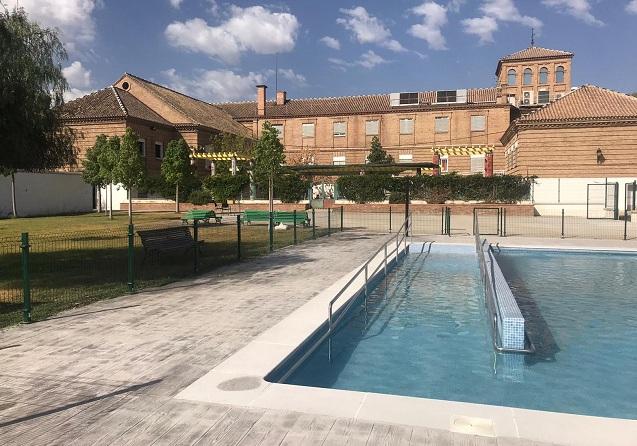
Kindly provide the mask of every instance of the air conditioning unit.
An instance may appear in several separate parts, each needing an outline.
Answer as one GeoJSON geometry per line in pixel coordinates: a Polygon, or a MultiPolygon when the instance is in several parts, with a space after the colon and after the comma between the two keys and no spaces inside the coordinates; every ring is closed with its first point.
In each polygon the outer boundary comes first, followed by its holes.
{"type": "Polygon", "coordinates": [[[534,103],[533,98],[533,92],[529,91],[525,91],[524,93],[523,91],[523,97],[522,104],[525,105],[531,105],[534,103]]]}

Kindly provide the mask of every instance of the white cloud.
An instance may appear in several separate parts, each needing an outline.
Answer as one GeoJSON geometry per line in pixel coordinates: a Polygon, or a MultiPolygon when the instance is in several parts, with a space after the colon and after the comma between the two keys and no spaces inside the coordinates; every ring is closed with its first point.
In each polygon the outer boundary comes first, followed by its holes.
{"type": "Polygon", "coordinates": [[[359,6],[351,9],[340,9],[340,12],[346,16],[345,18],[338,18],[337,23],[343,26],[348,30],[352,32],[357,41],[362,44],[376,44],[396,52],[407,51],[398,41],[392,38],[391,31],[377,18],[370,15],[364,7],[359,6]]]}
{"type": "Polygon", "coordinates": [[[629,4],[626,7],[626,11],[630,13],[637,14],[637,0],[631,0],[629,4]]]}
{"type": "Polygon", "coordinates": [[[445,38],[440,30],[447,22],[447,9],[436,2],[428,1],[414,8],[412,12],[423,17],[423,23],[412,25],[408,32],[415,37],[425,40],[431,49],[438,50],[447,50],[445,38]]]}
{"type": "Polygon", "coordinates": [[[287,80],[298,86],[303,86],[307,85],[307,79],[302,75],[293,71],[292,69],[279,68],[279,74],[282,78],[287,80]]]}
{"type": "Polygon", "coordinates": [[[369,50],[364,53],[356,60],[352,62],[346,61],[342,59],[338,58],[329,58],[328,61],[336,68],[344,71],[350,67],[360,66],[369,69],[373,68],[378,65],[388,63],[390,62],[371,50],[369,50]]]}
{"type": "Polygon", "coordinates": [[[542,3],[547,6],[557,9],[557,10],[568,14],[590,25],[602,26],[604,23],[594,16],[591,11],[592,7],[589,0],[543,0],[542,3]]]}
{"type": "Polygon", "coordinates": [[[60,31],[62,39],[69,50],[74,51],[77,44],[84,44],[91,43],[95,37],[95,23],[92,15],[96,8],[101,4],[101,0],[5,0],[1,2],[10,10],[14,9],[17,5],[25,9],[31,19],[46,27],[56,28],[60,31]]]}
{"type": "Polygon", "coordinates": [[[340,50],[341,46],[339,40],[329,36],[325,36],[320,39],[320,41],[328,47],[336,50],[340,50]]]}
{"type": "Polygon", "coordinates": [[[170,3],[173,8],[179,9],[183,0],[169,0],[170,3]]]}
{"type": "Polygon", "coordinates": [[[91,75],[91,71],[85,68],[80,61],[75,61],[70,65],[62,69],[62,72],[70,87],[65,92],[64,100],[69,101],[88,94],[93,91],[90,87],[92,83],[91,75]]]}
{"type": "Polygon", "coordinates": [[[294,47],[299,27],[299,23],[296,17],[289,13],[282,13],[273,12],[261,6],[242,8],[231,5],[229,18],[218,26],[211,26],[203,19],[197,18],[184,22],[177,21],[168,25],[165,31],[165,35],[171,45],[191,51],[204,53],[212,57],[218,58],[229,64],[238,64],[242,52],[251,51],[258,54],[272,54],[291,51],[294,47]]]}
{"type": "Polygon", "coordinates": [[[216,0],[208,0],[209,6],[208,11],[214,16],[218,16],[219,14],[219,6],[216,0]]]}
{"type": "Polygon", "coordinates": [[[466,3],[466,0],[450,0],[447,5],[447,9],[452,12],[459,12],[460,8],[466,3]]]}
{"type": "Polygon", "coordinates": [[[493,34],[498,28],[498,23],[494,18],[485,16],[483,17],[464,19],[462,23],[465,33],[474,35],[478,37],[481,44],[493,42],[493,34]]]}
{"type": "Polygon", "coordinates": [[[190,77],[179,74],[174,68],[162,71],[162,75],[167,79],[169,87],[173,89],[200,99],[207,100],[213,102],[224,102],[251,98],[256,94],[255,85],[262,84],[266,82],[266,76],[262,74],[250,72],[246,75],[242,75],[229,70],[198,70],[190,77]]]}
{"type": "Polygon", "coordinates": [[[479,37],[482,44],[494,41],[493,35],[499,28],[498,22],[511,22],[534,28],[539,31],[542,28],[543,24],[538,18],[521,14],[513,0],[484,0],[480,8],[481,12],[485,15],[481,17],[469,18],[462,21],[465,33],[475,35],[479,37]]]}

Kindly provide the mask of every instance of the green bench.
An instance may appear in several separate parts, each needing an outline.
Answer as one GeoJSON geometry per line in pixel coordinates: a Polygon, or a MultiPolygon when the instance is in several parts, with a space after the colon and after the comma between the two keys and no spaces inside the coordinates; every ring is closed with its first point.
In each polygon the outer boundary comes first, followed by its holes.
{"type": "Polygon", "coordinates": [[[194,220],[203,221],[206,223],[209,223],[211,219],[214,219],[216,223],[221,223],[222,217],[216,215],[214,211],[206,210],[189,210],[182,218],[182,222],[185,224],[192,220],[194,223],[194,220]]]}
{"type": "MultiPolygon", "coordinates": [[[[269,222],[269,211],[247,210],[243,213],[242,219],[245,224],[248,224],[254,222],[269,222]]],[[[293,225],[295,221],[295,214],[291,211],[275,211],[273,214],[273,220],[275,225],[280,223],[293,225]]],[[[309,224],[309,219],[305,211],[297,211],[296,216],[296,223],[305,226],[309,224]]]]}

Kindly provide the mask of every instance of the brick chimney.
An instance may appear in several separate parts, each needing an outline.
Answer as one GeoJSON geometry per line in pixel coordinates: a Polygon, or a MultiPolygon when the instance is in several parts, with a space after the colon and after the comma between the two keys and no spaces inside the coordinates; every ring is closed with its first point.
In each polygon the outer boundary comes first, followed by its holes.
{"type": "Polygon", "coordinates": [[[267,85],[257,85],[257,113],[259,117],[265,117],[266,99],[266,93],[267,85]]]}
{"type": "Polygon", "coordinates": [[[287,95],[286,91],[277,91],[276,96],[276,105],[285,105],[285,104],[287,100],[287,95]]]}

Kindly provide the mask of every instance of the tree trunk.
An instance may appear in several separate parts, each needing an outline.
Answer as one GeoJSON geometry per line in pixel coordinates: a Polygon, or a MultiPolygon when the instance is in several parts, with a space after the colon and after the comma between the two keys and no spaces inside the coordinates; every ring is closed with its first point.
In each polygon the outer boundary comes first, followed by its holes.
{"type": "Polygon", "coordinates": [[[102,210],[101,195],[101,186],[98,186],[97,189],[97,202],[98,200],[97,206],[97,210],[98,214],[100,214],[102,210]]]}
{"type": "Polygon", "coordinates": [[[179,205],[179,185],[177,182],[176,187],[176,193],[175,197],[176,205],[176,213],[178,213],[180,212],[179,205]]]}
{"type": "Polygon", "coordinates": [[[113,188],[112,182],[109,186],[109,219],[113,219],[112,211],[113,207],[113,200],[112,196],[113,188]]]}
{"type": "Polygon", "coordinates": [[[274,212],[273,201],[273,177],[271,174],[269,178],[269,183],[268,187],[269,191],[268,190],[269,196],[269,212],[274,212]]]}
{"type": "Polygon", "coordinates": [[[12,203],[12,207],[13,217],[16,218],[18,217],[16,203],[16,196],[15,179],[15,175],[13,172],[11,175],[11,183],[12,203]]]}
{"type": "Polygon", "coordinates": [[[132,215],[132,192],[133,191],[129,190],[129,197],[128,210],[129,224],[130,226],[133,222],[132,215]]]}

